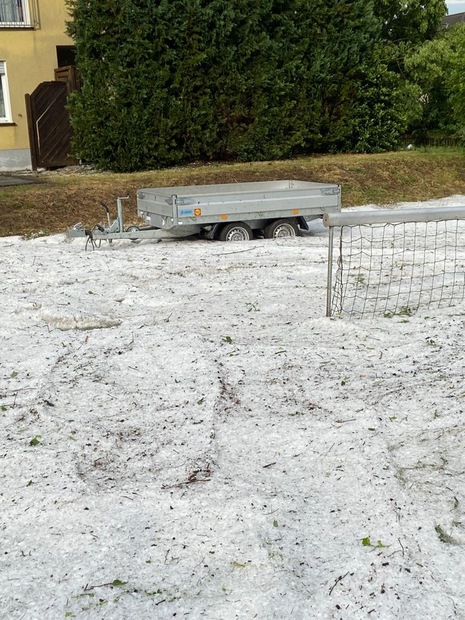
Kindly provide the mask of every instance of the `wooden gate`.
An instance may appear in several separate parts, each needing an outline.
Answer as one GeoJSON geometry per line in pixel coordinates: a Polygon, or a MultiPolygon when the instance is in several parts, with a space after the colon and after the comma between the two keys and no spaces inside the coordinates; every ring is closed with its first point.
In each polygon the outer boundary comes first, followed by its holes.
{"type": "Polygon", "coordinates": [[[66,104],[69,88],[66,82],[62,81],[42,82],[30,95],[26,94],[26,104],[32,165],[33,170],[40,168],[52,168],[74,164],[78,161],[69,155],[72,131],[66,104]]]}

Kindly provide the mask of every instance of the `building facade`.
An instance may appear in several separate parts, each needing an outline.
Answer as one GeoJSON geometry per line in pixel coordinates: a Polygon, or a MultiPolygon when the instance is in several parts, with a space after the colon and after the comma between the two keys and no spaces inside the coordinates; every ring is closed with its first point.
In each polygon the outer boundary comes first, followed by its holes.
{"type": "Polygon", "coordinates": [[[31,155],[25,94],[31,94],[40,83],[55,80],[55,69],[74,64],[74,53],[73,42],[65,32],[66,22],[69,18],[64,0],[0,0],[0,171],[11,171],[31,168],[31,155]]]}
{"type": "Polygon", "coordinates": [[[445,16],[441,23],[441,29],[445,29],[461,24],[465,24],[465,12],[445,16]]]}

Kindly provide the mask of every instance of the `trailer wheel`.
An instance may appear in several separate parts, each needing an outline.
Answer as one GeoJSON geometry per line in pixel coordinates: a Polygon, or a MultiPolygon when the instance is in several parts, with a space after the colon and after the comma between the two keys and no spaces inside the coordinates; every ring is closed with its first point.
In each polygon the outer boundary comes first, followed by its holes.
{"type": "Polygon", "coordinates": [[[299,235],[299,229],[297,224],[294,220],[290,219],[282,219],[274,221],[265,228],[264,233],[265,238],[273,238],[290,237],[294,237],[299,235]]]}
{"type": "MultiPolygon", "coordinates": [[[[139,227],[135,225],[131,225],[126,228],[126,232],[137,232],[141,229],[139,227]]],[[[136,244],[141,242],[141,239],[133,238],[135,239],[130,239],[132,243],[136,244]]]]}
{"type": "Polygon", "coordinates": [[[222,241],[245,241],[253,239],[253,234],[252,230],[249,225],[243,222],[235,222],[224,225],[219,232],[218,239],[222,241]]]}

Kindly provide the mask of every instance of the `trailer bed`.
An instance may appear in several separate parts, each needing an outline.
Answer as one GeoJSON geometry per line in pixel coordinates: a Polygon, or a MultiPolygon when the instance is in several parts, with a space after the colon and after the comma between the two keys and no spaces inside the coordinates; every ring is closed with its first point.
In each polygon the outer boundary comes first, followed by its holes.
{"type": "Polygon", "coordinates": [[[309,220],[321,217],[326,213],[340,210],[340,185],[294,180],[275,181],[159,188],[145,188],[137,191],[137,207],[139,216],[146,220],[151,226],[167,230],[188,227],[194,231],[203,226],[218,223],[244,221],[255,227],[253,222],[274,220],[282,218],[299,217],[309,220]]]}

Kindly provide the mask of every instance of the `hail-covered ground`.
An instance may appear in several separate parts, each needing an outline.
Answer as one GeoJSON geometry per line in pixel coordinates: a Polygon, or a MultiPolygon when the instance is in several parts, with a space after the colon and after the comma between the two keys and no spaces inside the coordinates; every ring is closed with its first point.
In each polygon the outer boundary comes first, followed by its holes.
{"type": "MultiPolygon", "coordinates": [[[[204,618],[212,620],[425,619],[465,618],[465,420],[464,346],[465,306],[357,320],[325,318],[328,231],[318,224],[310,235],[298,238],[229,243],[189,240],[134,244],[123,240],[85,253],[83,240],[69,241],[62,235],[25,240],[17,237],[0,239],[1,290],[0,453],[0,618],[7,620],[204,618]]],[[[465,196],[427,204],[465,205],[465,196]]]]}

